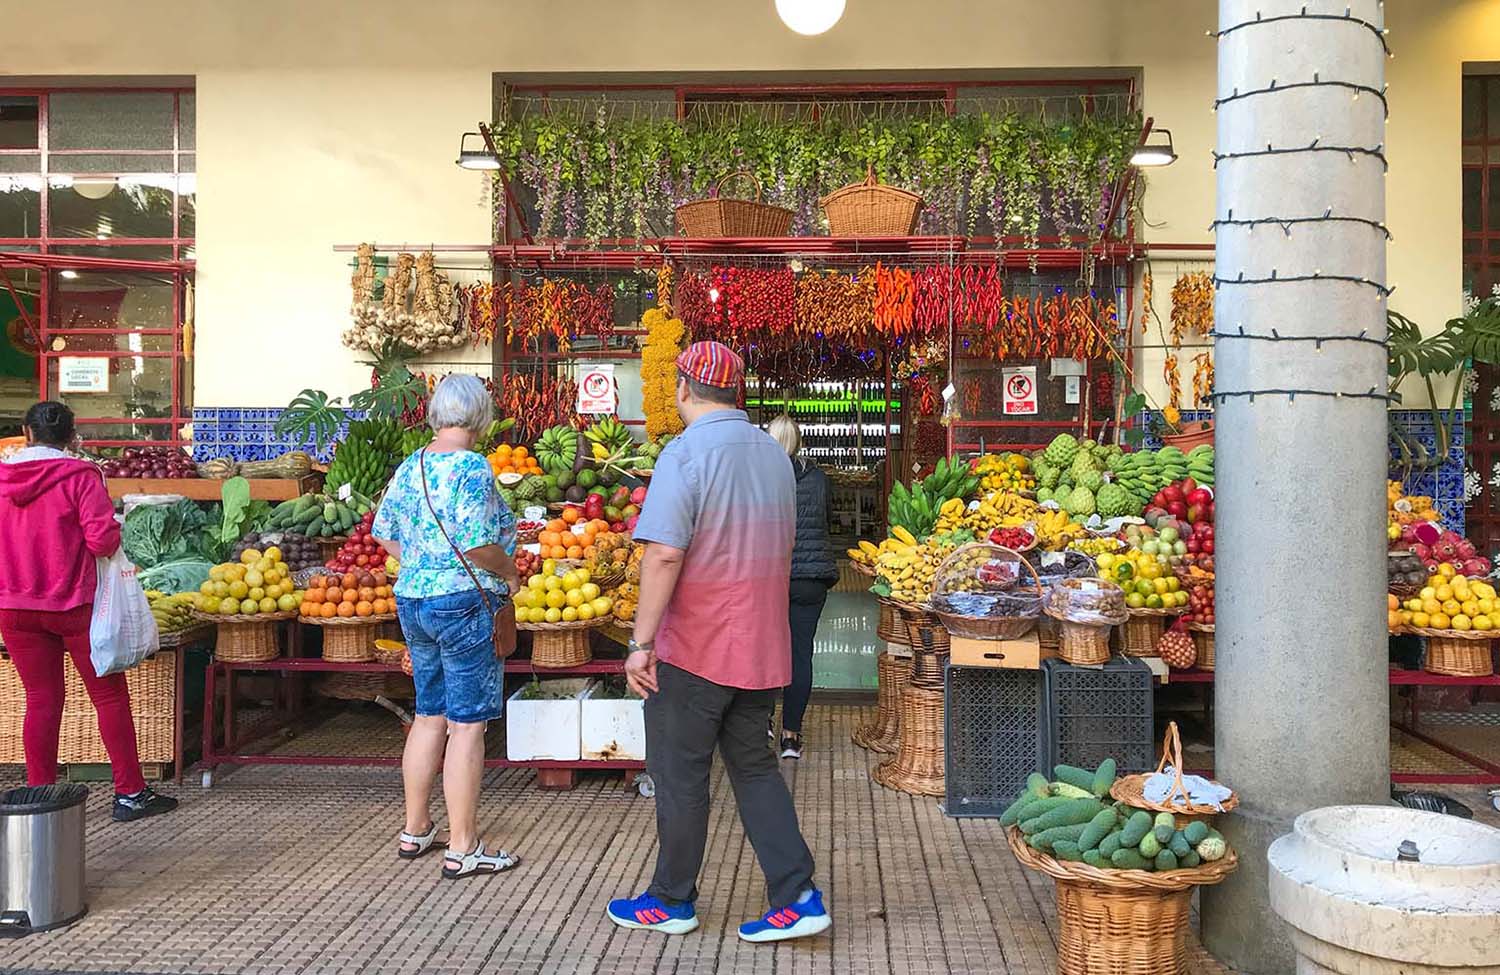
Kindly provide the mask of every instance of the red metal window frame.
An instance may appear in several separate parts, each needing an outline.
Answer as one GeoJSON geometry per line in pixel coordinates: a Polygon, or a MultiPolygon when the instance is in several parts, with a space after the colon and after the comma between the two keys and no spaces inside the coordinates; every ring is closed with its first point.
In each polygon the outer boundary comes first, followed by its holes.
{"type": "MultiPolygon", "coordinates": [[[[105,239],[57,236],[52,233],[49,202],[50,176],[61,175],[89,179],[111,179],[138,174],[127,172],[54,173],[51,163],[57,157],[95,155],[171,157],[173,177],[183,176],[181,157],[198,151],[181,145],[182,97],[196,94],[193,87],[60,86],[56,87],[0,87],[0,96],[37,97],[38,110],[36,147],[0,148],[0,155],[38,157],[38,172],[10,173],[6,176],[40,175],[38,235],[31,237],[0,237],[1,267],[29,267],[43,270],[36,317],[39,342],[37,377],[38,397],[47,398],[49,365],[65,353],[51,349],[54,336],[80,333],[76,329],[52,329],[49,317],[56,275],[60,270],[158,273],[171,275],[173,291],[171,328],[88,329],[89,335],[174,335],[172,351],[100,353],[106,357],[173,358],[170,394],[171,416],[159,418],[78,417],[78,424],[86,434],[88,426],[121,425],[168,428],[169,437],[148,441],[153,444],[185,444],[180,428],[190,421],[184,395],[186,359],[183,331],[184,295],[195,266],[190,256],[196,237],[181,237],[182,195],[174,192],[171,237],[111,237],[105,239]],[[171,149],[119,149],[97,148],[55,149],[50,146],[49,119],[50,96],[62,93],[137,94],[172,94],[173,100],[171,149]],[[73,256],[57,252],[77,248],[121,248],[142,246],[170,248],[171,260],[155,261],[73,256]]],[[[92,446],[119,446],[143,442],[138,439],[84,438],[92,446]]]]}
{"type": "Polygon", "coordinates": [[[1490,126],[1490,117],[1494,101],[1500,98],[1500,74],[1465,74],[1464,79],[1464,100],[1469,101],[1472,81],[1479,126],[1478,134],[1462,139],[1464,157],[1474,153],[1480,161],[1462,163],[1463,174],[1478,173],[1480,195],[1477,219],[1472,227],[1465,219],[1462,236],[1466,247],[1470,241],[1477,243],[1477,255],[1465,254],[1462,259],[1465,268],[1473,272],[1472,294],[1479,297],[1488,297],[1492,287],[1500,282],[1500,222],[1490,220],[1495,193],[1491,183],[1500,184],[1500,128],[1490,126]]]}

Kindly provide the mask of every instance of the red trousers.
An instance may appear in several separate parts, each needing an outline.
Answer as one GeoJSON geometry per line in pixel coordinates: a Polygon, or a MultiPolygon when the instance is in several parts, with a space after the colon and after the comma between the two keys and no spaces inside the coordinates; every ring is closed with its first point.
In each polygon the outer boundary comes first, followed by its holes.
{"type": "Polygon", "coordinates": [[[0,610],[0,637],[15,665],[26,694],[23,740],[29,786],[49,785],[57,782],[59,738],[65,698],[64,655],[70,653],[97,713],[100,735],[111,760],[115,789],[117,794],[135,794],[145,787],[138,752],[126,678],[123,672],[98,678],[91,663],[89,633],[91,604],[61,612],[0,610]]]}

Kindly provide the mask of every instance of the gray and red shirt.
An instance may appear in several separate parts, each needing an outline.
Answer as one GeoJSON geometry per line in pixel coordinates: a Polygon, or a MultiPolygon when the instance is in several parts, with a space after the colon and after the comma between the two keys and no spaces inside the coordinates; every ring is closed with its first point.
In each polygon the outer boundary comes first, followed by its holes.
{"type": "Polygon", "coordinates": [[[701,417],[661,452],[634,535],[636,540],[663,544],[686,551],[683,567],[654,644],[658,659],[717,684],[747,690],[784,687],[791,682],[790,633],[787,618],[791,555],[796,531],[796,485],[791,463],[784,449],[737,410],[718,410],[701,417]]]}

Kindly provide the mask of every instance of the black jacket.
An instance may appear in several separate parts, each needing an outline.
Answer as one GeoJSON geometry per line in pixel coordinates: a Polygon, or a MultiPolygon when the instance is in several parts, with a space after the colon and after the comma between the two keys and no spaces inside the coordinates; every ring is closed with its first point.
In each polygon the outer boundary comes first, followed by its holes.
{"type": "Polygon", "coordinates": [[[832,553],[829,536],[829,481],[821,469],[801,458],[793,458],[791,462],[796,476],[797,499],[796,512],[796,534],[791,565],[791,579],[796,580],[816,580],[834,584],[839,580],[839,572],[832,553]]]}

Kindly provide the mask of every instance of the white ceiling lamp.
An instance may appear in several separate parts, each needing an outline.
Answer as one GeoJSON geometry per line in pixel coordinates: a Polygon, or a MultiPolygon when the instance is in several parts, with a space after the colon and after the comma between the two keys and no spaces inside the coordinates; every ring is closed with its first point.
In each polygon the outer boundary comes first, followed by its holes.
{"type": "Polygon", "coordinates": [[[796,33],[808,36],[820,35],[832,28],[840,19],[845,10],[846,0],[775,0],[775,7],[780,18],[787,27],[796,33]]]}
{"type": "Polygon", "coordinates": [[[75,178],[72,183],[73,191],[86,199],[93,200],[100,200],[110,195],[115,189],[117,184],[113,178],[103,179],[91,179],[75,178]]]}

